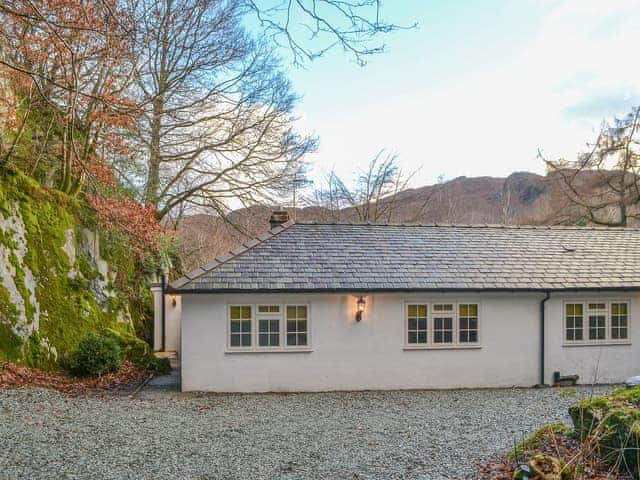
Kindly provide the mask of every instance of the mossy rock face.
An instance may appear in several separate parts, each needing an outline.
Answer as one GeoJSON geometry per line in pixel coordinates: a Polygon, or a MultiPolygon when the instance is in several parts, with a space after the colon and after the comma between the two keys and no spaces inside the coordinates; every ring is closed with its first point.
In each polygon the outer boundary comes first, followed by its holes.
{"type": "Polygon", "coordinates": [[[569,412],[577,434],[582,441],[589,439],[597,441],[600,446],[603,459],[609,464],[617,467],[625,473],[629,473],[637,479],[640,475],[640,387],[617,390],[610,395],[582,401],[570,408],[569,412]]]}
{"type": "Polygon", "coordinates": [[[11,294],[1,276],[8,273],[0,270],[0,359],[47,369],[57,368],[87,334],[111,327],[135,312],[138,324],[148,323],[150,296],[143,294],[147,287],[136,269],[136,262],[126,239],[113,232],[103,233],[113,244],[105,248],[101,258],[107,262],[115,280],[104,278],[100,273],[95,261],[83,251],[81,233],[84,229],[97,230],[91,214],[76,200],[63,194],[40,187],[38,183],[18,172],[0,171],[0,219],[19,219],[22,231],[18,232],[0,226],[0,247],[9,252],[8,259],[14,273],[8,281],[15,287],[11,294]],[[24,305],[18,308],[12,298],[22,298],[24,305]],[[68,254],[71,247],[73,255],[68,254]]]}

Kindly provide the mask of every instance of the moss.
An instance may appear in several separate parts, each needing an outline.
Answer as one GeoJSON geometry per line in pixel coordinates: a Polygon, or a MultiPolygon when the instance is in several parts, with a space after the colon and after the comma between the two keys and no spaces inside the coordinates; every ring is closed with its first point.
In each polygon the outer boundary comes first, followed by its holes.
{"type": "Polygon", "coordinates": [[[536,455],[543,446],[556,435],[570,435],[573,431],[562,422],[551,425],[545,426],[536,431],[519,444],[514,447],[507,455],[507,458],[511,461],[515,460],[521,457],[530,457],[536,455]]]}
{"type": "Polygon", "coordinates": [[[106,333],[116,340],[124,353],[125,358],[141,369],[152,371],[161,374],[167,373],[171,370],[166,358],[161,360],[156,357],[148,344],[142,340],[136,337],[129,327],[124,327],[122,323],[108,329],[107,328],[106,333]]]}
{"type": "Polygon", "coordinates": [[[42,345],[42,342],[38,332],[34,332],[29,338],[27,342],[24,354],[25,362],[28,366],[45,370],[52,369],[55,365],[55,360],[46,347],[42,345]]]}
{"type": "Polygon", "coordinates": [[[14,281],[17,289],[23,299],[26,317],[29,322],[33,322],[35,317],[35,312],[36,310],[34,306],[31,302],[31,296],[26,284],[25,274],[18,258],[14,252],[11,252],[9,256],[9,260],[15,270],[14,281]]]}
{"type": "Polygon", "coordinates": [[[631,473],[637,478],[640,472],[640,386],[628,389],[620,389],[607,396],[582,401],[570,407],[569,412],[577,433],[582,442],[590,438],[596,440],[600,447],[604,459],[607,463],[617,466],[627,473],[631,473]]]}
{"type": "Polygon", "coordinates": [[[14,333],[12,327],[19,319],[19,313],[16,307],[11,302],[8,290],[4,286],[0,284],[0,359],[12,361],[16,361],[21,359],[23,343],[22,339],[14,333]]]}
{"type": "MultiPolygon", "coordinates": [[[[16,269],[15,283],[25,303],[28,321],[34,320],[35,309],[25,282],[24,270],[27,266],[35,277],[35,296],[41,311],[38,335],[24,342],[10,330],[20,320],[19,313],[9,300],[8,292],[0,285],[0,358],[18,359],[40,368],[53,368],[57,365],[41,342],[45,341],[58,352],[58,363],[64,362],[65,358],[88,333],[101,331],[114,325],[120,311],[129,310],[136,325],[135,332],[143,332],[149,323],[152,298],[142,278],[126,237],[113,232],[100,232],[103,257],[118,275],[109,285],[115,295],[106,305],[101,305],[90,288],[93,281],[104,280],[91,260],[79,251],[73,266],[63,248],[67,240],[65,232],[71,229],[77,232],[83,228],[95,228],[95,220],[89,210],[72,198],[58,192],[42,188],[37,182],[15,171],[0,171],[0,211],[6,215],[18,212],[24,222],[27,251],[22,261],[13,253],[10,260],[16,269]],[[73,268],[78,274],[72,279],[69,274],[73,268]]],[[[0,231],[0,242],[11,250],[17,249],[11,232],[0,231]]]]}

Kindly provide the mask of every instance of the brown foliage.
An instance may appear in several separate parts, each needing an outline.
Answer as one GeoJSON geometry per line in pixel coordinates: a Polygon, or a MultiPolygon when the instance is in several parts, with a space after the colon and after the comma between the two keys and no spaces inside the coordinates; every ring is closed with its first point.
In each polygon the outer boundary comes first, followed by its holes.
{"type": "Polygon", "coordinates": [[[148,373],[135,368],[130,362],[125,361],[118,372],[92,378],[82,378],[74,377],[58,372],[47,372],[27,367],[23,367],[7,362],[0,362],[0,389],[9,389],[33,387],[52,389],[74,396],[130,389],[141,382],[148,373]]]}

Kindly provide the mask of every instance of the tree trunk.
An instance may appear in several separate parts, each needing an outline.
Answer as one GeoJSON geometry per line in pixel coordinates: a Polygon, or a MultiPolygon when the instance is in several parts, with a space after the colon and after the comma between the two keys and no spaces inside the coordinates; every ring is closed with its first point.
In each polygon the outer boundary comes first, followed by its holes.
{"type": "Polygon", "coordinates": [[[158,96],[153,102],[152,109],[153,107],[151,127],[150,150],[148,170],[144,199],[147,204],[151,203],[157,205],[160,186],[161,140],[161,128],[162,114],[164,106],[164,101],[162,96],[158,96]]]}

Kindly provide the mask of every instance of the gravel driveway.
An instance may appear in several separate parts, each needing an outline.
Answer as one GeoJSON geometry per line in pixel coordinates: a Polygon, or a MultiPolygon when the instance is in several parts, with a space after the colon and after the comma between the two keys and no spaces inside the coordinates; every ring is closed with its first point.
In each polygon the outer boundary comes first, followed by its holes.
{"type": "MultiPolygon", "coordinates": [[[[240,395],[196,395],[155,392],[133,400],[127,397],[69,398],[55,392],[31,389],[0,391],[0,479],[70,478],[113,479],[136,478],[243,479],[415,479],[472,478],[474,464],[511,448],[514,442],[545,423],[567,420],[566,409],[575,399],[561,394],[561,389],[542,389],[386,392],[240,395]]],[[[578,396],[590,395],[592,389],[578,389],[578,396]]],[[[609,392],[609,387],[597,387],[595,394],[609,392]]]]}

